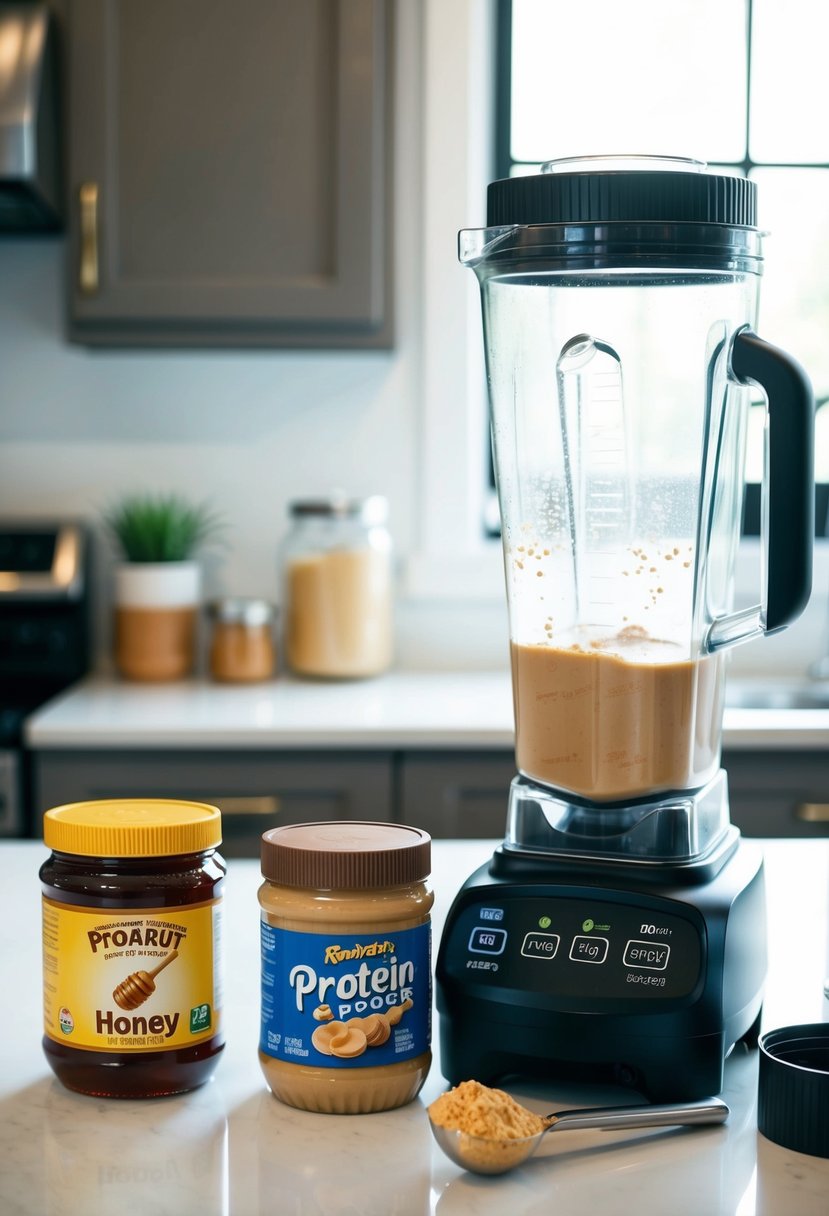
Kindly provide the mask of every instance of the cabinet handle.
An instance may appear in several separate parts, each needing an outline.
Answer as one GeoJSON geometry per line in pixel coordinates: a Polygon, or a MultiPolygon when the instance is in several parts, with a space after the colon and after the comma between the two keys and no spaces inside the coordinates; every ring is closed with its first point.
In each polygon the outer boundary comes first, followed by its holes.
{"type": "Polygon", "coordinates": [[[79,194],[80,208],[80,253],[79,286],[81,292],[85,294],[95,294],[99,287],[98,228],[98,183],[83,183],[80,188],[79,194]]]}
{"type": "Polygon", "coordinates": [[[235,796],[237,797],[216,798],[214,800],[223,815],[231,816],[248,815],[275,816],[280,812],[281,800],[274,796],[235,796]]]}
{"type": "Polygon", "coordinates": [[[829,823],[829,803],[821,803],[807,802],[798,804],[795,809],[795,817],[806,822],[819,823],[829,823]]]}

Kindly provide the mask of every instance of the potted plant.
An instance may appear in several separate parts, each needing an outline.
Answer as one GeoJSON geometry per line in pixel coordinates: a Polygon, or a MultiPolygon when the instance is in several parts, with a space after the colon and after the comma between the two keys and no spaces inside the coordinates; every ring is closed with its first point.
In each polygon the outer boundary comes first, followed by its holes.
{"type": "Polygon", "coordinates": [[[126,679],[156,682],[179,679],[192,672],[195,658],[197,623],[201,592],[201,571],[195,555],[200,546],[217,530],[217,520],[204,505],[192,504],[179,495],[127,495],[105,515],[105,524],[125,559],[115,569],[114,606],[116,667],[126,679]]]}

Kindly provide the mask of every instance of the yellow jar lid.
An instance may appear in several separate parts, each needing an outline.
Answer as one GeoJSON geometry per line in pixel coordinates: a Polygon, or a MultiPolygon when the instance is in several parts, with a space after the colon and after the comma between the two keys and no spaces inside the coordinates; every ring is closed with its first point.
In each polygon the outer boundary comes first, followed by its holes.
{"type": "Polygon", "coordinates": [[[68,804],[46,811],[44,818],[44,844],[51,849],[68,854],[109,858],[167,856],[200,852],[221,844],[221,817],[219,808],[206,804],[168,799],[115,799],[68,804]]]}

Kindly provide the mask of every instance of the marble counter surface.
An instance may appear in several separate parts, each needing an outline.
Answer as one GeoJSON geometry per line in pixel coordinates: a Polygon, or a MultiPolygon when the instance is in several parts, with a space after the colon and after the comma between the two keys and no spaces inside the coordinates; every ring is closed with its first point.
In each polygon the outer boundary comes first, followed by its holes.
{"type": "MultiPolygon", "coordinates": [[[[37,842],[0,843],[2,865],[0,934],[3,968],[0,1000],[3,1064],[0,1073],[0,1211],[5,1216],[363,1216],[510,1216],[584,1213],[689,1216],[824,1216],[829,1208],[829,1162],[784,1150],[758,1134],[756,1124],[757,1053],[738,1048],[726,1062],[724,1096],[733,1110],[726,1127],[612,1133],[572,1132],[549,1138],[538,1157],[510,1177],[483,1178],[465,1174],[443,1157],[432,1142],[424,1107],[445,1087],[437,1057],[420,1098],[399,1111],[363,1116],[324,1116],[293,1110],[278,1103],[265,1088],[258,1065],[258,867],[253,861],[231,862],[226,894],[228,1046],[213,1081],[188,1096],[149,1101],[105,1101],[71,1094],[56,1082],[41,1055],[40,896],[37,869],[46,852],[37,842]]],[[[763,1027],[829,1019],[829,1006],[823,996],[829,921],[829,841],[765,841],[769,916],[769,972],[763,1027]]],[[[495,842],[435,842],[433,868],[436,941],[454,892],[464,877],[488,857],[495,842]]],[[[627,1091],[525,1083],[512,1091],[539,1114],[566,1107],[631,1101],[627,1091]]]]}
{"type": "MultiPolygon", "coordinates": [[[[103,678],[90,679],[63,694],[32,715],[26,726],[27,743],[33,748],[250,748],[512,749],[513,743],[513,712],[509,671],[497,672],[393,672],[376,679],[338,683],[310,682],[284,677],[269,683],[246,686],[226,686],[199,679],[163,685],[141,685],[103,678]]],[[[829,749],[829,698],[825,706],[792,709],[726,706],[722,741],[726,747],[829,749]]]]}

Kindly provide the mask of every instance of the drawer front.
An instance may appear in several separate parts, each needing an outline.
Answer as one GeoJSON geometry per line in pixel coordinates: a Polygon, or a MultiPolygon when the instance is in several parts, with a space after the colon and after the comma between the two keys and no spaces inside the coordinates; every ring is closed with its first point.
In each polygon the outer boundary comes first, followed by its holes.
{"type": "Polygon", "coordinates": [[[513,752],[468,752],[424,755],[406,754],[401,761],[400,820],[426,829],[434,838],[481,838],[504,837],[510,783],[516,774],[513,752]]]}
{"type": "Polygon", "coordinates": [[[223,854],[228,857],[258,857],[261,832],[282,823],[360,819],[386,821],[392,818],[392,766],[389,754],[373,753],[292,753],[290,757],[276,757],[271,753],[223,753],[75,752],[40,752],[35,759],[35,813],[38,818],[48,807],[79,800],[126,797],[180,798],[218,805],[223,814],[223,854]]]}
{"type": "Polygon", "coordinates": [[[803,837],[824,838],[829,836],[829,759],[822,752],[759,751],[730,751],[724,754],[723,763],[728,772],[731,818],[745,836],[764,837],[803,837]]]}
{"type": "MultiPolygon", "coordinates": [[[[456,752],[405,755],[401,761],[400,819],[423,827],[437,838],[484,838],[501,836],[505,831],[509,785],[516,772],[513,753],[456,752]]],[[[732,820],[747,837],[824,838],[829,835],[829,758],[819,752],[780,752],[732,751],[723,756],[728,775],[732,820]]]]}

